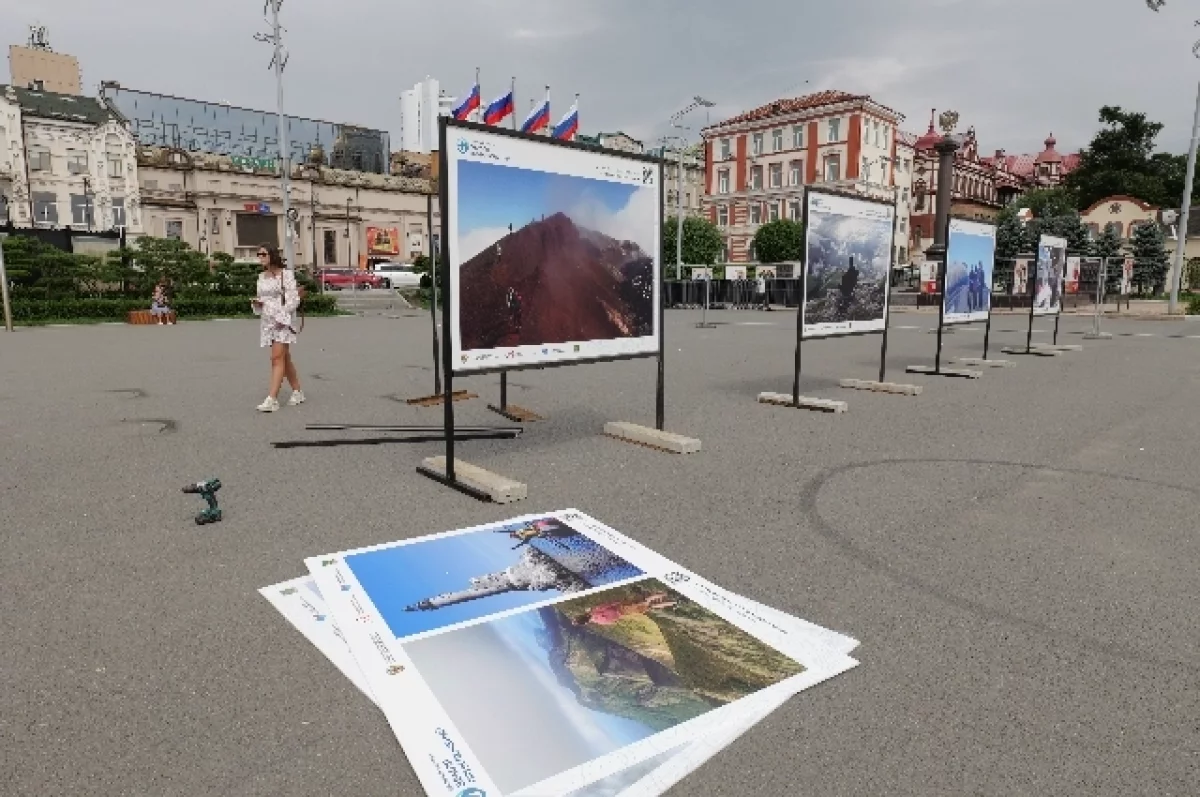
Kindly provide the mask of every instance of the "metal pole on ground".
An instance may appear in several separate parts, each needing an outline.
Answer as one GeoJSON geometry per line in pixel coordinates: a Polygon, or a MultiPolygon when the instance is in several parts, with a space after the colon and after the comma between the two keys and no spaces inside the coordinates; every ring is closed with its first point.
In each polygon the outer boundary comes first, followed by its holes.
{"type": "Polygon", "coordinates": [[[429,193],[427,197],[427,233],[429,240],[428,251],[431,287],[431,299],[430,306],[432,333],[433,359],[435,384],[433,394],[437,395],[442,392],[441,383],[441,364],[439,356],[439,338],[437,320],[437,252],[434,247],[433,224],[433,194],[429,193]]]}
{"type": "Polygon", "coordinates": [[[290,213],[290,160],[287,124],[284,114],[283,72],[288,56],[282,44],[282,28],[279,21],[279,15],[283,0],[266,0],[264,15],[270,11],[271,34],[255,34],[255,40],[272,44],[274,48],[273,56],[270,66],[274,71],[276,80],[278,141],[284,230],[284,254],[286,267],[295,269],[294,254],[294,238],[290,213]]]}
{"type": "Polygon", "coordinates": [[[8,234],[0,235],[0,300],[2,300],[5,326],[6,331],[13,332],[13,327],[8,279],[5,267],[3,248],[3,243],[8,234]]]}

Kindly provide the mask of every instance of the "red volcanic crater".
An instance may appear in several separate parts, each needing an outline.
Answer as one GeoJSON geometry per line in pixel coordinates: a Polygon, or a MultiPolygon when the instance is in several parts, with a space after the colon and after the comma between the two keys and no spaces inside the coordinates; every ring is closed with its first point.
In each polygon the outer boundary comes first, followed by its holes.
{"type": "Polygon", "coordinates": [[[634,243],[615,239],[575,224],[567,214],[557,213],[508,234],[461,266],[459,283],[461,339],[463,351],[523,345],[537,345],[646,336],[653,333],[653,260],[634,243]],[[516,302],[509,302],[509,289],[515,290],[516,302]]]}

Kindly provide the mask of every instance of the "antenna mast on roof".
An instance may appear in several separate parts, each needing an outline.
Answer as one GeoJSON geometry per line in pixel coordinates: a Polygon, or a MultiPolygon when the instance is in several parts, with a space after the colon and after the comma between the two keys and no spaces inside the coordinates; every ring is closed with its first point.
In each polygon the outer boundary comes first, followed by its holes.
{"type": "Polygon", "coordinates": [[[48,52],[52,51],[49,41],[46,27],[41,25],[33,25],[29,27],[30,33],[27,46],[31,49],[40,50],[48,52]]]}

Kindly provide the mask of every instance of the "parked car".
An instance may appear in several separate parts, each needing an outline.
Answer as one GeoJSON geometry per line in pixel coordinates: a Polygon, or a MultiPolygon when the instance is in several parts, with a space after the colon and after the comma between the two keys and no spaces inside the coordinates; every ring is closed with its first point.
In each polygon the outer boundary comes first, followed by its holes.
{"type": "Polygon", "coordinates": [[[383,279],[384,287],[395,288],[414,288],[420,285],[420,275],[413,270],[413,266],[405,264],[392,262],[382,262],[377,264],[374,269],[374,274],[383,279]]]}
{"type": "Polygon", "coordinates": [[[323,269],[319,272],[318,279],[327,290],[359,289],[366,288],[385,288],[384,279],[370,272],[354,271],[347,269],[323,269]]]}

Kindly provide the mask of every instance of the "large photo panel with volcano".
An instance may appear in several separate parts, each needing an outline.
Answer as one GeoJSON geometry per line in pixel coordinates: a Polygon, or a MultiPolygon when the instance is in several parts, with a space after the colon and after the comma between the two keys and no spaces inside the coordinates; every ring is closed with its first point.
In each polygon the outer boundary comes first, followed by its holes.
{"type": "Polygon", "coordinates": [[[562,145],[542,139],[451,125],[447,126],[446,189],[452,366],[457,373],[544,364],[654,355],[659,352],[661,177],[658,161],[562,145]]]}
{"type": "Polygon", "coordinates": [[[986,320],[989,316],[996,247],[996,228],[991,225],[957,219],[951,219],[949,227],[944,303],[944,324],[957,324],[986,320]]]}
{"type": "Polygon", "coordinates": [[[809,190],[806,199],[806,263],[802,321],[804,337],[836,336],[884,330],[886,321],[889,276],[892,262],[894,231],[894,207],[890,204],[857,199],[809,190]]]}

